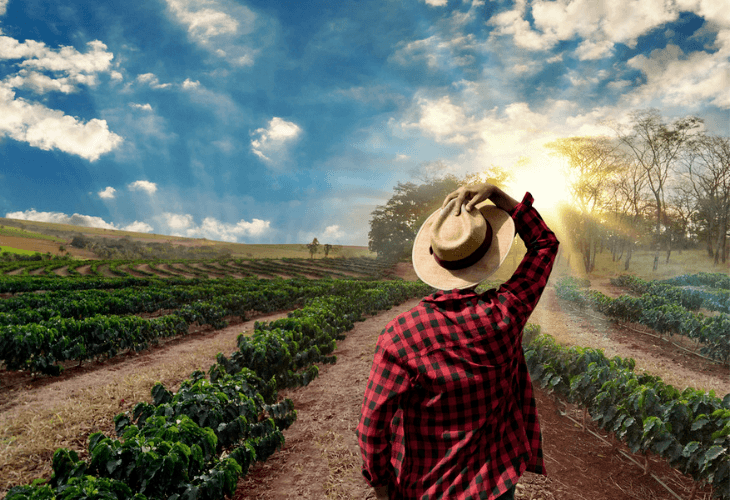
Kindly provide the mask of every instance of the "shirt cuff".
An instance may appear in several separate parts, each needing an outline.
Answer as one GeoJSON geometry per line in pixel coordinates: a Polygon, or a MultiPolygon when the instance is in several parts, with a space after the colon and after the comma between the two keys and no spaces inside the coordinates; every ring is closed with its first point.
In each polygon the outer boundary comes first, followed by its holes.
{"type": "Polygon", "coordinates": [[[532,204],[534,199],[530,192],[526,192],[521,202],[520,202],[511,210],[507,213],[516,221],[523,215],[532,208],[532,204]]]}

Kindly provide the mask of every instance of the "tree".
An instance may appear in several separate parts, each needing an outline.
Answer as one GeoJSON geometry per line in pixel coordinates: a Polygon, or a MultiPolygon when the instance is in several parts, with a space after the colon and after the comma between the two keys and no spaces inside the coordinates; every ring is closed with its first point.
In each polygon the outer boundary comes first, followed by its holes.
{"type": "Polygon", "coordinates": [[[311,243],[307,244],[307,248],[309,249],[310,254],[310,258],[311,260],[316,252],[317,252],[319,245],[318,239],[315,237],[311,243]]]}
{"type": "MultiPolygon", "coordinates": [[[[665,202],[665,194],[668,180],[675,167],[675,165],[688,142],[702,124],[702,120],[691,116],[678,119],[670,124],[665,124],[658,110],[650,109],[630,113],[631,124],[627,127],[613,126],[618,138],[621,143],[645,173],[648,187],[653,195],[655,204],[655,231],[656,247],[653,270],[657,271],[662,239],[662,222],[664,218],[665,202]]],[[[667,240],[668,252],[671,252],[671,240],[667,240]]]]}
{"type": "MultiPolygon", "coordinates": [[[[436,178],[425,175],[420,176],[421,184],[409,183],[397,183],[394,194],[385,205],[377,206],[371,215],[368,247],[370,251],[376,252],[379,258],[390,260],[405,260],[410,259],[413,241],[419,229],[428,216],[440,207],[445,196],[461,185],[482,182],[490,182],[501,187],[511,176],[509,172],[499,167],[491,166],[487,171],[468,175],[462,180],[453,175],[446,175],[436,178]]],[[[441,162],[430,163],[428,168],[445,168],[441,162]]]]}
{"type": "Polygon", "coordinates": [[[413,241],[420,227],[427,217],[441,206],[445,196],[459,186],[459,180],[452,175],[437,179],[430,179],[426,183],[418,185],[410,182],[397,184],[394,194],[385,205],[377,206],[371,215],[369,236],[369,250],[377,253],[379,258],[390,260],[400,260],[409,258],[413,241]]]}
{"type": "Polygon", "coordinates": [[[328,257],[329,253],[332,248],[332,245],[328,244],[325,244],[323,248],[324,252],[324,256],[325,258],[328,257]]]}
{"type": "Polygon", "coordinates": [[[568,161],[567,173],[573,207],[564,207],[563,216],[571,220],[568,226],[573,241],[581,253],[585,270],[588,274],[594,269],[597,250],[602,239],[605,220],[609,205],[608,186],[623,165],[621,157],[617,152],[617,146],[607,137],[572,137],[557,140],[545,145],[555,155],[563,157],[568,161]]]}
{"type": "Polygon", "coordinates": [[[726,258],[727,238],[730,210],[730,140],[726,137],[699,135],[691,142],[686,155],[686,172],[688,180],[696,196],[697,207],[705,226],[705,231],[708,254],[713,257],[716,265],[721,259],[724,264],[726,258]]]}

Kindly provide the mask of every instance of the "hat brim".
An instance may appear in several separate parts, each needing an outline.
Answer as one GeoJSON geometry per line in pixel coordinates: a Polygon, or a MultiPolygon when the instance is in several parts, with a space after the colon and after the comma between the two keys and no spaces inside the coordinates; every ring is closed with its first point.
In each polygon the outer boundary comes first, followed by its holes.
{"type": "Polygon", "coordinates": [[[515,235],[515,229],[514,222],[507,212],[487,202],[475,205],[492,227],[492,242],[484,257],[471,266],[457,270],[448,270],[440,266],[433,257],[430,251],[431,243],[431,227],[436,220],[441,210],[437,210],[424,222],[415,238],[412,253],[412,260],[415,272],[422,281],[440,290],[464,289],[476,285],[493,274],[503,263],[512,245],[515,235]]]}

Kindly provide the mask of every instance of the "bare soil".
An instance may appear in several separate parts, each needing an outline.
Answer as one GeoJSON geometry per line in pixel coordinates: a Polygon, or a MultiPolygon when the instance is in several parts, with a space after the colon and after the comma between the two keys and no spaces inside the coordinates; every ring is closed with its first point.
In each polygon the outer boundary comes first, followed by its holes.
{"type": "MultiPolygon", "coordinates": [[[[32,379],[0,371],[0,497],[12,485],[29,483],[35,478],[50,475],[50,456],[59,445],[84,453],[89,433],[99,430],[113,436],[112,416],[142,400],[150,401],[149,390],[157,379],[173,390],[195,369],[206,369],[214,362],[216,352],[232,353],[238,333],[254,328],[251,321],[216,331],[202,330],[193,335],[170,341],[149,351],[69,369],[58,379],[32,379]],[[34,432],[55,436],[44,449],[30,446],[41,438],[34,432]],[[29,448],[22,453],[14,447],[21,442],[29,448]]],[[[354,432],[359,420],[360,407],[377,337],[388,320],[418,303],[412,300],[357,324],[337,346],[337,364],[320,366],[320,376],[307,387],[281,392],[281,396],[293,399],[299,419],[285,433],[286,445],[266,462],[253,467],[249,474],[240,480],[234,499],[369,499],[371,491],[360,475],[361,460],[354,432]]],[[[645,500],[678,498],[667,491],[656,478],[669,486],[681,498],[688,498],[694,483],[654,457],[649,457],[649,475],[619,452],[621,445],[615,448],[586,431],[568,416],[580,423],[583,411],[557,400],[539,388],[536,397],[542,427],[548,477],[527,473],[518,484],[518,500],[601,500],[628,499],[645,500]]],[[[559,301],[550,285],[529,321],[540,324],[543,332],[555,336],[559,342],[603,348],[607,356],[635,357],[638,369],[655,373],[676,387],[714,388],[718,394],[730,393],[730,374],[727,369],[693,356],[657,339],[622,329],[599,317],[592,317],[559,301]]],[[[402,265],[396,273],[406,279],[413,279],[416,273],[402,265]]],[[[709,500],[710,490],[700,488],[694,500],[709,500]]],[[[599,285],[612,293],[622,293],[607,282],[599,285]]],[[[588,429],[601,436],[607,436],[589,422],[588,429]]],[[[265,321],[281,315],[256,318],[265,321]]]]}

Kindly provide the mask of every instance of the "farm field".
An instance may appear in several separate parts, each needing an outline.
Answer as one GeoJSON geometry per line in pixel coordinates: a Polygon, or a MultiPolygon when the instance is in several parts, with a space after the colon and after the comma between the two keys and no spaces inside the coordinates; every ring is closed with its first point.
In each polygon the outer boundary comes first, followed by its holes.
{"type": "MultiPolygon", "coordinates": [[[[173,393],[185,385],[184,381],[196,368],[205,371],[216,362],[216,354],[235,352],[238,333],[254,331],[254,321],[267,322],[285,318],[285,306],[276,311],[245,314],[246,318],[226,316],[230,326],[191,324],[188,335],[161,339],[157,348],[124,354],[101,362],[68,363],[59,377],[32,377],[26,372],[0,371],[0,383],[7,389],[0,398],[0,445],[3,451],[0,463],[0,496],[11,486],[28,483],[37,477],[49,477],[52,453],[60,446],[76,450],[84,459],[89,436],[98,431],[115,437],[114,414],[132,410],[138,401],[151,402],[150,391],[157,380],[173,393]]],[[[283,431],[285,446],[265,461],[252,464],[248,474],[239,479],[233,498],[366,498],[367,489],[359,476],[359,456],[354,434],[376,337],[386,322],[400,311],[409,309],[418,300],[417,296],[356,324],[337,344],[337,364],[319,363],[319,376],[308,386],[281,390],[278,399],[290,398],[297,413],[296,421],[283,431]]],[[[519,486],[517,499],[627,498],[648,499],[675,498],[652,476],[566,417],[581,421],[582,410],[540,388],[537,399],[543,428],[549,478],[527,474],[519,486]]],[[[721,397],[730,392],[730,373],[726,366],[696,357],[666,342],[634,332],[557,297],[555,285],[569,270],[558,267],[531,321],[562,344],[602,348],[607,356],[634,357],[637,371],[650,373],[681,390],[688,387],[714,391],[721,397]]],[[[260,262],[247,269],[249,279],[297,276],[299,280],[374,276],[361,268],[359,273],[346,266],[326,272],[310,263],[305,272],[304,262],[260,262]]],[[[668,466],[665,460],[652,456],[650,471],[682,498],[689,498],[696,483],[668,466]]],[[[220,283],[222,275],[233,273],[243,277],[243,267],[224,268],[228,263],[201,263],[180,265],[180,274],[216,279],[205,281],[220,283]]],[[[605,278],[591,280],[591,287],[613,297],[626,292],[605,278]]],[[[408,265],[398,265],[393,273],[406,279],[415,278],[408,265]]],[[[132,269],[155,274],[156,263],[144,270],[139,262],[123,269],[132,276],[132,269]]],[[[710,488],[703,486],[694,492],[696,498],[709,498],[710,488]]],[[[588,425],[594,433],[608,435],[593,424],[588,425]]],[[[161,267],[169,272],[178,265],[169,263],[161,267]]],[[[9,276],[10,281],[33,279],[9,276]]],[[[381,270],[379,276],[392,275],[381,270]]],[[[150,318],[158,314],[141,313],[150,318]]]]}

